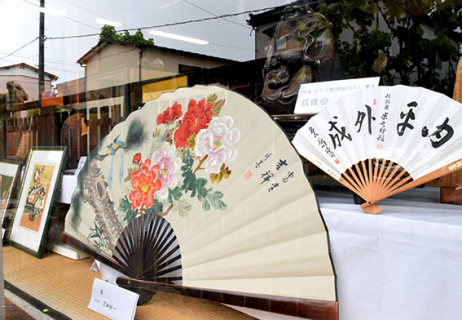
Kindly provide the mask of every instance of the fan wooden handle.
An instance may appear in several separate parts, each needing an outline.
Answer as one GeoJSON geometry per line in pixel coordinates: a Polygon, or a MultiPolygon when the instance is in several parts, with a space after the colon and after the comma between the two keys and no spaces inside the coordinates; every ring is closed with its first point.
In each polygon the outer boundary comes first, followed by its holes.
{"type": "Polygon", "coordinates": [[[327,320],[338,320],[338,302],[286,297],[236,292],[181,286],[145,281],[134,279],[119,277],[117,280],[117,284],[128,289],[137,289],[153,291],[159,291],[171,293],[203,299],[215,302],[222,303],[276,313],[292,316],[312,319],[327,320]]]}
{"type": "Polygon", "coordinates": [[[362,203],[361,207],[364,212],[368,214],[377,214],[381,212],[382,210],[382,208],[378,205],[375,203],[371,203],[367,202],[363,204],[362,203]]]}
{"type": "Polygon", "coordinates": [[[378,201],[423,184],[442,176],[462,170],[462,158],[429,173],[414,180],[408,172],[398,164],[385,159],[367,159],[359,162],[346,170],[338,181],[361,197],[367,202],[360,206],[364,212],[370,214],[376,214],[382,211],[380,206],[376,204],[378,201]]]}

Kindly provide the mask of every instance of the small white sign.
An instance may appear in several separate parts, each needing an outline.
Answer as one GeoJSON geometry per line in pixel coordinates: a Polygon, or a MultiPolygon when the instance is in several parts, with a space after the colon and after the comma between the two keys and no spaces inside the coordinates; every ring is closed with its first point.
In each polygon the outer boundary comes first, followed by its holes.
{"type": "Polygon", "coordinates": [[[95,278],[93,285],[91,298],[89,303],[88,308],[104,316],[114,320],[126,320],[128,319],[133,320],[135,316],[137,303],[139,298],[139,295],[133,292],[109,283],[99,279],[95,278]]]}
{"type": "Polygon", "coordinates": [[[92,265],[90,269],[90,271],[100,272],[100,273],[102,280],[106,281],[115,285],[117,286],[116,281],[118,277],[127,277],[127,276],[116,270],[104,264],[97,260],[95,260],[92,265]]]}
{"type": "Polygon", "coordinates": [[[299,91],[297,99],[294,113],[299,114],[303,114],[307,113],[309,114],[321,112],[324,108],[327,105],[335,102],[343,96],[353,93],[361,89],[376,88],[379,86],[380,77],[372,77],[368,78],[363,78],[344,80],[327,81],[302,84],[299,91]]]}

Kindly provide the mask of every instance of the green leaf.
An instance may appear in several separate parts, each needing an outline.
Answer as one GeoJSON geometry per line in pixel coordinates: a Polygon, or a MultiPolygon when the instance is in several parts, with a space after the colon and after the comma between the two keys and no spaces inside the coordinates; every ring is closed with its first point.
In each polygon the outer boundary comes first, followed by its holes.
{"type": "Polygon", "coordinates": [[[222,197],[223,199],[224,194],[220,191],[215,191],[209,194],[209,195],[215,198],[221,199],[222,197]]]}
{"type": "Polygon", "coordinates": [[[145,39],[142,32],[139,28],[133,36],[127,31],[120,33],[116,33],[115,27],[107,25],[104,25],[101,30],[100,38],[99,41],[108,40],[119,40],[127,42],[147,44],[150,45],[154,45],[154,40],[151,38],[145,39]]]}
{"type": "Polygon", "coordinates": [[[145,210],[145,214],[160,214],[163,210],[163,203],[161,202],[156,198],[153,203],[153,205],[149,208],[145,210]]]}
{"type": "Polygon", "coordinates": [[[181,166],[183,179],[183,184],[181,188],[183,189],[185,193],[191,191],[191,197],[198,196],[199,201],[202,201],[203,197],[206,195],[207,191],[204,186],[207,184],[207,180],[203,178],[197,178],[195,174],[193,173],[192,168],[194,161],[191,157],[188,149],[184,154],[183,161],[185,165],[181,166]]]}
{"type": "Polygon", "coordinates": [[[185,165],[181,167],[184,175],[187,171],[192,171],[192,168],[194,161],[192,158],[189,150],[186,150],[184,153],[183,158],[182,160],[185,165]]]}
{"type": "Polygon", "coordinates": [[[191,174],[185,174],[184,176],[182,188],[185,192],[186,193],[189,191],[194,192],[195,188],[194,190],[195,180],[196,180],[195,175],[191,174]]]}
{"type": "Polygon", "coordinates": [[[379,74],[381,74],[384,70],[386,67],[388,61],[387,57],[384,53],[380,52],[372,67],[372,70],[379,74]]]}
{"type": "Polygon", "coordinates": [[[192,170],[192,168],[194,161],[191,157],[189,149],[188,151],[187,149],[184,153],[182,161],[183,161],[184,165],[181,167],[183,180],[183,184],[181,188],[187,193],[189,191],[193,191],[194,189],[195,182],[196,178],[192,170]]]}
{"type": "Polygon", "coordinates": [[[192,209],[192,205],[188,202],[186,200],[180,199],[180,200],[173,202],[173,206],[172,210],[179,213],[180,217],[186,217],[190,213],[192,209]]]}
{"type": "Polygon", "coordinates": [[[137,214],[136,211],[130,210],[128,211],[127,211],[123,221],[127,221],[129,223],[135,219],[137,214]]]}
{"type": "Polygon", "coordinates": [[[120,199],[119,200],[119,210],[124,213],[125,213],[125,217],[124,217],[123,221],[127,221],[129,224],[134,218],[135,220],[137,212],[132,209],[132,207],[131,203],[128,199],[126,195],[124,198],[120,199]]]}
{"type": "MultiPolygon", "coordinates": [[[[193,198],[197,196],[197,199],[202,203],[202,207],[204,211],[209,211],[211,207],[222,210],[225,210],[227,207],[226,203],[220,200],[223,196],[222,192],[218,191],[210,192],[213,190],[205,188],[209,180],[202,178],[197,178],[195,174],[192,171],[193,160],[190,156],[190,154],[188,150],[183,157],[183,163],[185,164],[182,168],[183,184],[181,188],[186,195],[190,190],[191,194],[190,197],[193,198]]],[[[175,188],[174,190],[169,190],[169,201],[173,203],[173,200],[179,200],[182,194],[179,189],[175,188]]]]}
{"type": "Polygon", "coordinates": [[[208,181],[207,180],[203,178],[198,178],[200,179],[196,179],[195,188],[195,190],[193,191],[197,192],[198,197],[199,201],[203,201],[202,200],[207,194],[207,190],[205,187],[208,181]]]}
{"type": "Polygon", "coordinates": [[[123,212],[125,212],[131,209],[131,204],[128,199],[126,195],[124,198],[119,199],[119,210],[123,212]]]}
{"type": "Polygon", "coordinates": [[[173,190],[169,188],[168,191],[169,191],[168,198],[170,203],[171,203],[175,200],[178,201],[183,195],[183,194],[180,187],[176,186],[173,190]]]}
{"type": "Polygon", "coordinates": [[[211,207],[210,208],[210,204],[205,198],[202,202],[202,207],[204,211],[209,211],[211,207]]]}
{"type": "Polygon", "coordinates": [[[215,209],[218,209],[223,211],[227,209],[227,204],[221,200],[219,200],[223,197],[223,193],[219,192],[218,190],[207,195],[206,198],[211,204],[215,209]]]}

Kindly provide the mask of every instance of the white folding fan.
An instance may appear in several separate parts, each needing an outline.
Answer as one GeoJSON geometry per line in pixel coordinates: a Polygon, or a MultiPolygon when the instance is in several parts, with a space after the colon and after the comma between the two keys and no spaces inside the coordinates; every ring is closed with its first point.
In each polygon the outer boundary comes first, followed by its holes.
{"type": "Polygon", "coordinates": [[[158,99],[149,102],[112,130],[91,153],[78,178],[78,183],[66,221],[63,240],[91,254],[130,277],[117,280],[120,285],[143,290],[161,290],[196,296],[220,302],[316,319],[337,319],[335,276],[329,252],[327,233],[312,189],[304,173],[301,159],[283,132],[262,109],[237,93],[215,86],[196,86],[161,95],[158,99]]]}
{"type": "Polygon", "coordinates": [[[442,94],[423,88],[398,85],[391,87],[380,87],[373,89],[364,89],[340,99],[312,118],[296,133],[293,144],[301,155],[363,198],[366,202],[361,206],[366,213],[379,213],[381,209],[376,202],[397,193],[427,182],[449,173],[462,169],[462,105],[442,94]]]}

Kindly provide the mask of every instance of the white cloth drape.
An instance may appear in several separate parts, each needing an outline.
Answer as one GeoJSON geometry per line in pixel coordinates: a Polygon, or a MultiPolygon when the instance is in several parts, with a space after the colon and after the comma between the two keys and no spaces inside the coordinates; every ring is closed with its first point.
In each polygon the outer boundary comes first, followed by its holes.
{"type": "Polygon", "coordinates": [[[363,213],[359,206],[354,204],[351,195],[327,192],[317,192],[321,210],[329,231],[332,256],[337,276],[337,285],[340,319],[347,320],[434,319],[462,319],[462,206],[439,204],[439,188],[413,189],[380,202],[383,212],[374,216],[363,213]]]}

